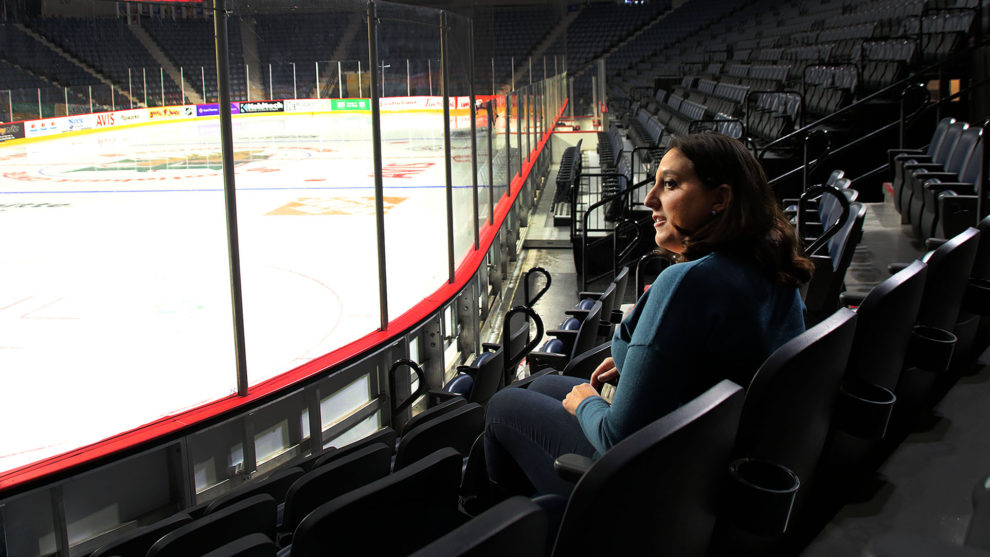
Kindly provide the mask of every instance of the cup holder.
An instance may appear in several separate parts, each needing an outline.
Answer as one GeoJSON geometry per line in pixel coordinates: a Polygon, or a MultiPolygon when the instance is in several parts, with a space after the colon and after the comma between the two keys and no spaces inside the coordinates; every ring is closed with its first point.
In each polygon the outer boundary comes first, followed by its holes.
{"type": "Polygon", "coordinates": [[[800,483],[798,477],[787,467],[764,460],[743,458],[734,461],[730,466],[730,479],[728,493],[729,517],[734,524],[752,533],[767,536],[779,535],[786,531],[794,502],[800,483]]]}
{"type": "Polygon", "coordinates": [[[868,440],[878,440],[884,438],[896,399],[895,394],[887,388],[867,382],[856,380],[844,381],[840,387],[835,414],[836,427],[851,435],[868,440]]]}
{"type": "Polygon", "coordinates": [[[940,373],[945,372],[948,368],[957,339],[953,333],[940,328],[918,325],[913,328],[912,337],[907,350],[905,360],[907,364],[929,372],[940,373]]]}
{"type": "Polygon", "coordinates": [[[990,315],[990,280],[977,278],[970,278],[966,290],[963,302],[963,308],[967,311],[979,315],[990,315]]]}

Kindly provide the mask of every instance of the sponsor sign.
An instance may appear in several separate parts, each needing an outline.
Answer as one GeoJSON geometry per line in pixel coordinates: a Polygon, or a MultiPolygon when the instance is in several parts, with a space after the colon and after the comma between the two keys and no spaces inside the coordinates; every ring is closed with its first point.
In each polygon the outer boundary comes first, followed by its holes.
{"type": "Polygon", "coordinates": [[[371,109],[370,103],[370,99],[331,99],[331,109],[334,111],[367,111],[371,109]]]}
{"type": "Polygon", "coordinates": [[[18,122],[19,123],[0,124],[0,143],[16,139],[25,138],[25,130],[24,123],[18,122]]]}
{"type": "Polygon", "coordinates": [[[149,115],[147,109],[137,109],[133,110],[113,112],[113,114],[116,121],[116,125],[121,125],[139,123],[145,122],[149,120],[149,115]]]}
{"type": "Polygon", "coordinates": [[[61,118],[54,119],[34,120],[25,122],[25,138],[53,135],[61,132],[61,118]]]}
{"type": "Polygon", "coordinates": [[[152,108],[148,110],[149,119],[153,120],[170,119],[174,119],[186,117],[181,107],[161,107],[159,108],[152,108]]]}
{"type": "Polygon", "coordinates": [[[147,109],[133,109],[135,110],[118,111],[106,113],[100,113],[93,115],[92,127],[99,128],[103,128],[124,125],[136,124],[148,121],[149,117],[147,109]]]}
{"type": "Polygon", "coordinates": [[[332,109],[330,100],[324,99],[286,99],[284,103],[285,112],[324,112],[332,109]]]}
{"type": "MultiPolygon", "coordinates": [[[[210,104],[196,105],[196,116],[215,116],[219,115],[219,105],[215,103],[210,104]]],[[[230,102],[231,114],[240,114],[238,103],[234,102],[230,102]]]]}
{"type": "MultiPolygon", "coordinates": [[[[393,111],[424,110],[436,110],[438,111],[443,109],[443,97],[439,96],[414,96],[410,97],[386,97],[380,99],[380,106],[382,110],[393,111]]],[[[467,111],[470,107],[470,97],[463,96],[449,98],[449,105],[450,109],[455,110],[462,109],[467,111]]]]}
{"type": "Polygon", "coordinates": [[[63,124],[63,131],[68,132],[68,131],[87,130],[92,129],[96,127],[96,115],[92,114],[87,114],[85,115],[64,117],[63,124]]]}
{"type": "Polygon", "coordinates": [[[284,102],[279,100],[277,101],[264,101],[242,102],[240,103],[240,114],[267,113],[284,112],[284,102]]]}

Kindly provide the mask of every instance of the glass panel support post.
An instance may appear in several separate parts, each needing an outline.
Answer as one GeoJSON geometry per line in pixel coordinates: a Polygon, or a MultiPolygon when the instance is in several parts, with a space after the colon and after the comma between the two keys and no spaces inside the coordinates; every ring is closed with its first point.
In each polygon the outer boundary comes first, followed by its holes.
{"type": "Polygon", "coordinates": [[[233,320],[238,396],[247,396],[248,380],[239,252],[239,244],[237,227],[235,179],[232,129],[227,31],[227,13],[225,7],[225,0],[213,0],[214,14],[215,47],[217,66],[218,99],[219,107],[225,202],[233,320]]]}
{"type": "Polygon", "coordinates": [[[382,138],[378,89],[376,68],[378,64],[377,39],[377,32],[378,20],[376,3],[370,0],[367,5],[368,38],[370,75],[371,79],[370,88],[370,98],[372,121],[373,157],[375,188],[375,205],[380,311],[380,326],[382,331],[388,330],[387,279],[383,183],[382,166],[382,138]]]}
{"type": "Polygon", "coordinates": [[[450,121],[449,70],[448,44],[449,42],[447,13],[445,9],[441,13],[440,55],[441,59],[441,95],[443,100],[445,179],[447,223],[447,236],[449,283],[454,284],[455,278],[454,221],[452,168],[451,161],[452,153],[450,137],[451,132],[450,121]]]}

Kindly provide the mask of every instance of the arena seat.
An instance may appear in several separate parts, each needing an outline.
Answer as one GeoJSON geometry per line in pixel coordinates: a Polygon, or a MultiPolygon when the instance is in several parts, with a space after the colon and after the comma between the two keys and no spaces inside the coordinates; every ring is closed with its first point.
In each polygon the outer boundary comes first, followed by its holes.
{"type": "MultiPolygon", "coordinates": [[[[983,129],[982,127],[971,126],[963,132],[942,169],[922,167],[914,170],[907,179],[912,190],[907,218],[916,236],[921,240],[931,236],[924,236],[922,217],[925,210],[925,189],[951,189],[952,186],[925,185],[935,179],[956,183],[963,182],[975,184],[981,175],[982,153],[980,149],[983,129]]],[[[934,216],[934,206],[928,209],[934,216]]],[[[931,232],[931,221],[926,228],[931,232]]]]}
{"type": "Polygon", "coordinates": [[[254,533],[260,533],[272,540],[276,534],[276,502],[271,495],[258,494],[233,504],[175,529],[154,543],[147,553],[147,557],[187,557],[191,555],[201,555],[235,540],[254,533]]]}
{"type": "Polygon", "coordinates": [[[251,480],[231,491],[212,500],[205,509],[204,515],[208,515],[232,504],[258,494],[267,494],[272,496],[277,503],[285,500],[285,495],[292,483],[303,475],[304,471],[301,467],[283,467],[276,470],[266,477],[259,480],[251,480]]]}
{"type": "Polygon", "coordinates": [[[542,557],[546,555],[545,542],[547,523],[545,513],[540,507],[525,497],[515,496],[501,502],[424,547],[412,553],[410,557],[491,557],[509,555],[516,557],[542,557]]]}
{"type": "MultiPolygon", "coordinates": [[[[730,548],[734,554],[749,554],[778,551],[788,538],[765,535],[769,532],[786,533],[789,525],[799,519],[827,440],[841,380],[846,369],[856,327],[856,313],[848,308],[841,308],[827,318],[781,346],[759,368],[749,385],[733,454],[739,458],[754,459],[786,468],[796,476],[799,485],[791,514],[778,528],[768,525],[762,535],[753,535],[751,526],[741,527],[738,513],[728,514],[720,521],[719,544],[723,549],[730,548]]],[[[740,500],[734,503],[743,509],[751,506],[740,500]]],[[[755,513],[759,510],[750,507],[750,512],[755,513]]]]}
{"type": "Polygon", "coordinates": [[[311,466],[306,469],[310,470],[346,456],[373,444],[380,443],[393,448],[398,435],[392,427],[385,427],[372,434],[361,439],[340,447],[331,447],[332,451],[328,450],[320,455],[317,459],[313,461],[311,466]]]}
{"type": "Polygon", "coordinates": [[[144,557],[152,545],[163,536],[171,531],[192,521],[192,517],[186,513],[177,513],[154,523],[129,532],[98,548],[89,557],[144,557]]]}
{"type": "Polygon", "coordinates": [[[292,533],[301,520],[311,511],[336,497],[388,475],[391,470],[391,460],[394,446],[378,442],[316,468],[297,479],[286,493],[284,509],[280,526],[279,545],[286,545],[291,539],[292,533]]]}
{"type": "MultiPolygon", "coordinates": [[[[828,316],[839,307],[839,296],[843,288],[843,282],[857,246],[861,239],[866,213],[866,206],[861,203],[851,203],[849,215],[841,225],[837,233],[827,240],[828,255],[809,254],[815,266],[814,273],[804,292],[804,300],[807,308],[806,321],[810,324],[814,324],[828,316]]],[[[809,252],[814,248],[814,244],[808,248],[809,252]]]]}
{"type": "Polygon", "coordinates": [[[464,523],[469,517],[458,511],[458,486],[461,474],[462,458],[454,448],[443,448],[386,477],[349,492],[322,505],[307,515],[296,528],[288,554],[294,557],[321,557],[330,552],[343,555],[393,556],[406,555],[426,545],[464,523]],[[381,524],[389,524],[389,534],[382,535],[381,524]]]}
{"type": "Polygon", "coordinates": [[[563,369],[572,358],[585,352],[595,346],[600,334],[601,313],[602,301],[596,301],[589,310],[570,309],[564,312],[579,321],[578,329],[553,329],[546,331],[547,336],[555,337],[542,347],[540,351],[528,353],[527,359],[532,373],[548,367],[556,369],[563,369]],[[555,344],[554,340],[561,341],[555,344]]]}
{"type": "MultiPolygon", "coordinates": [[[[914,149],[907,148],[899,149],[888,149],[888,167],[892,184],[899,184],[903,178],[901,164],[907,160],[914,160],[918,162],[930,162],[934,160],[936,154],[942,147],[943,141],[950,126],[956,122],[955,118],[947,117],[939,120],[926,147],[914,149]]],[[[895,204],[899,200],[895,199],[895,204]]]]}
{"type": "Polygon", "coordinates": [[[894,177],[892,183],[894,194],[895,206],[902,216],[902,224],[908,223],[908,218],[913,191],[910,186],[910,177],[914,170],[922,168],[941,169],[951,155],[962,134],[970,125],[965,122],[953,122],[948,127],[937,149],[932,156],[931,160],[905,155],[895,157],[894,177]]]}
{"type": "Polygon", "coordinates": [[[276,547],[273,541],[263,534],[259,533],[254,533],[232,541],[225,544],[218,548],[203,554],[202,557],[273,557],[276,553],[276,547]]]}
{"type": "MultiPolygon", "coordinates": [[[[555,464],[564,477],[579,477],[556,528],[551,520],[550,538],[553,542],[553,555],[706,555],[717,514],[717,503],[728,471],[731,447],[743,404],[743,389],[730,381],[724,380],[698,397],[619,442],[596,461],[575,455],[562,455],[555,464]],[[623,519],[602,524],[603,513],[607,514],[609,509],[622,509],[623,519]]],[[[564,506],[563,496],[540,496],[535,500],[545,508],[558,509],[564,506]]]]}
{"type": "MultiPolygon", "coordinates": [[[[894,417],[898,428],[905,430],[911,426],[918,415],[927,409],[937,396],[935,384],[945,382],[938,377],[944,375],[953,359],[960,358],[955,349],[958,339],[954,333],[964,295],[978,247],[980,232],[975,228],[970,228],[924,255],[921,259],[929,268],[917,321],[918,325],[906,356],[905,367],[895,393],[898,399],[894,417]]],[[[903,266],[895,265],[891,270],[899,270],[903,266]]]]}
{"type": "Polygon", "coordinates": [[[895,395],[911,340],[927,278],[927,265],[920,261],[915,262],[874,287],[867,294],[842,293],[842,305],[856,307],[857,325],[852,347],[834,413],[831,438],[821,464],[822,484],[820,491],[832,500],[839,500],[878,465],[884,449],[899,441],[886,435],[897,400],[895,395]]]}
{"type": "Polygon", "coordinates": [[[401,437],[398,442],[392,470],[397,471],[430,453],[441,448],[452,447],[465,457],[469,454],[472,444],[484,428],[484,408],[476,403],[467,403],[426,421],[401,437]]]}

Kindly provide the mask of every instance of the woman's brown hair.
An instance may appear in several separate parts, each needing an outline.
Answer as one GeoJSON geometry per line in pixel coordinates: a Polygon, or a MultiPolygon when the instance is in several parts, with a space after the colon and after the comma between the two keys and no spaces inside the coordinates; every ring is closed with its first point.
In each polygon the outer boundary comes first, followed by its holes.
{"type": "Polygon", "coordinates": [[[769,185],[762,166],[740,141],[718,133],[702,133],[683,136],[674,136],[669,148],[678,150],[693,163],[695,172],[704,186],[712,189],[727,183],[733,191],[728,207],[686,238],[683,257],[689,260],[696,259],[714,251],[739,254],[753,257],[764,270],[778,282],[794,286],[810,280],[814,265],[802,252],[792,224],[785,217],[769,185]]]}

